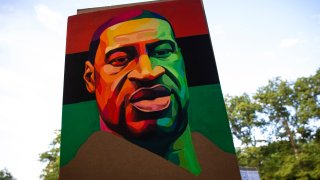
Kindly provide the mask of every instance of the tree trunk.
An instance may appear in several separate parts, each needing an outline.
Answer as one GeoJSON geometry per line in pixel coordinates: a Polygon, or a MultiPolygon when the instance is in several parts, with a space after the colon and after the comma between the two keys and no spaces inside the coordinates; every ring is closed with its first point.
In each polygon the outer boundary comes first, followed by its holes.
{"type": "Polygon", "coordinates": [[[293,152],[296,158],[298,157],[298,150],[295,142],[295,138],[289,126],[288,121],[287,119],[284,119],[283,122],[284,127],[286,131],[286,133],[289,138],[293,152]]]}

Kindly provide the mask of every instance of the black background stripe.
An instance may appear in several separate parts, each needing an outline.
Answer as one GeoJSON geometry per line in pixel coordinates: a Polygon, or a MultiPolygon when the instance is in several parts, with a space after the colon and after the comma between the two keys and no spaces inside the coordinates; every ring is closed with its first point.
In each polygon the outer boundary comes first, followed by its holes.
{"type": "MultiPolygon", "coordinates": [[[[219,80],[215,61],[212,47],[211,42],[209,35],[201,35],[197,36],[193,36],[181,38],[176,39],[178,44],[181,49],[184,58],[186,69],[186,73],[189,87],[202,85],[213,84],[218,84],[219,80]]],[[[87,92],[82,76],[84,71],[84,64],[87,59],[87,52],[80,52],[82,53],[67,54],[65,60],[64,88],[63,100],[63,104],[68,104],[91,100],[95,99],[94,95],[87,92]]]]}

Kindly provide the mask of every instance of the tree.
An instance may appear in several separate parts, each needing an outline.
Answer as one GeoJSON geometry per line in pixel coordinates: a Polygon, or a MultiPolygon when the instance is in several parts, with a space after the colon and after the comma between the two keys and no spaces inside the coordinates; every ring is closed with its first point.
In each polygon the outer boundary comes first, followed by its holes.
{"type": "Polygon", "coordinates": [[[248,147],[240,149],[237,149],[237,154],[238,162],[240,166],[252,167],[256,167],[258,168],[261,179],[267,179],[265,180],[274,179],[320,179],[320,144],[313,141],[306,143],[301,144],[299,154],[299,158],[296,158],[294,154],[291,153],[291,146],[289,141],[282,141],[272,142],[267,145],[256,147],[248,147]]]}
{"type": "Polygon", "coordinates": [[[310,140],[315,134],[316,133],[312,134],[313,130],[312,127],[308,127],[309,122],[313,120],[316,121],[320,119],[320,69],[318,70],[317,70],[316,74],[306,78],[305,77],[299,78],[297,80],[294,84],[294,99],[297,119],[300,126],[299,127],[298,132],[301,134],[302,138],[301,140],[306,141],[310,140]]]}
{"type": "Polygon", "coordinates": [[[297,156],[298,152],[298,148],[296,144],[298,140],[301,141],[306,142],[311,140],[315,134],[318,127],[310,127],[310,121],[318,121],[320,116],[320,68],[316,73],[316,74],[309,77],[298,78],[295,82],[290,82],[277,78],[269,81],[268,85],[265,86],[258,89],[257,93],[254,95],[254,99],[262,106],[262,112],[268,117],[269,121],[273,126],[275,137],[279,139],[287,138],[290,141],[293,152],[297,156]]]}
{"type": "Polygon", "coordinates": [[[7,169],[2,169],[4,170],[0,170],[0,180],[15,180],[15,179],[7,169]]]}
{"type": "Polygon", "coordinates": [[[254,128],[257,127],[261,127],[265,125],[265,121],[262,119],[258,119],[257,112],[261,109],[260,105],[252,101],[248,94],[244,93],[243,95],[234,97],[228,96],[225,99],[228,115],[229,120],[230,122],[232,133],[237,139],[241,140],[242,144],[244,144],[248,147],[249,145],[254,146],[255,146],[257,142],[262,140],[257,140],[254,133],[254,128]]]}
{"type": "Polygon", "coordinates": [[[249,146],[237,148],[237,157],[240,166],[256,167],[258,168],[261,179],[320,179],[320,126],[319,122],[320,118],[320,68],[315,75],[299,78],[295,81],[291,82],[277,78],[270,80],[266,86],[259,88],[252,98],[245,94],[241,96],[227,97],[226,102],[229,115],[232,133],[246,144],[248,132],[248,127],[262,129],[266,130],[269,134],[269,139],[267,144],[261,144],[257,147],[255,143],[251,143],[249,146]],[[251,122],[257,121],[258,123],[262,118],[265,120],[263,124],[256,124],[251,122]],[[251,104],[256,104],[257,108],[252,108],[251,104]]]}
{"type": "Polygon", "coordinates": [[[276,136],[280,138],[287,137],[290,141],[293,152],[297,156],[298,152],[298,148],[297,148],[295,135],[298,131],[295,129],[297,126],[297,119],[294,112],[297,109],[294,109],[294,104],[293,100],[294,92],[290,86],[290,83],[279,78],[275,78],[274,80],[269,81],[268,85],[260,88],[258,90],[254,97],[262,106],[263,108],[262,112],[268,115],[269,121],[273,123],[276,136]]]}
{"type": "Polygon", "coordinates": [[[54,140],[50,143],[50,150],[40,154],[40,162],[47,163],[46,167],[42,171],[40,178],[42,178],[45,180],[58,180],[59,176],[59,172],[60,156],[60,149],[61,137],[61,133],[60,131],[56,131],[56,136],[54,140]]]}

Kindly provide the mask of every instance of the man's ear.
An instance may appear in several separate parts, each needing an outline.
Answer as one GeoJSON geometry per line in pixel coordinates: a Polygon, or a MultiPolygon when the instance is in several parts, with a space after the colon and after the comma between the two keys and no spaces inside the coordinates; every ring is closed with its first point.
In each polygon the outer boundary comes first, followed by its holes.
{"type": "Polygon", "coordinates": [[[91,63],[90,61],[86,61],[85,64],[85,69],[84,73],[83,78],[86,84],[86,89],[87,87],[88,92],[93,93],[95,92],[95,86],[94,71],[94,67],[91,63]]]}

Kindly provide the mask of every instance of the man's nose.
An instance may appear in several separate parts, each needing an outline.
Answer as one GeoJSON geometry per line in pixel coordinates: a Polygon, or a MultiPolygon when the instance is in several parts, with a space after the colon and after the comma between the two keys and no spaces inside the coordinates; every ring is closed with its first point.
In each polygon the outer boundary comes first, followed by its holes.
{"type": "Polygon", "coordinates": [[[129,80],[133,80],[148,81],[153,80],[159,77],[165,73],[165,69],[163,67],[159,66],[157,66],[153,68],[152,67],[151,61],[148,55],[147,54],[143,54],[142,56],[141,54],[138,60],[138,63],[136,68],[128,74],[128,78],[129,80]]]}

